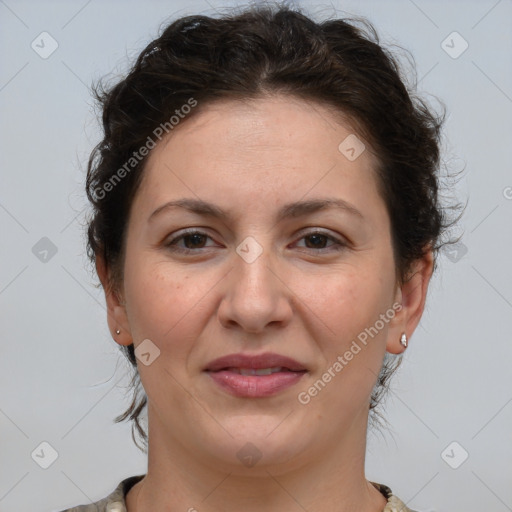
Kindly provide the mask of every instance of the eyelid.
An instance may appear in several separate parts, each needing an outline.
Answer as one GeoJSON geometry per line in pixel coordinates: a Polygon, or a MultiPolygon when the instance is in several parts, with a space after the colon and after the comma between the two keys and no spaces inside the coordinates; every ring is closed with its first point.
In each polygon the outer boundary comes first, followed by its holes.
{"type": "Polygon", "coordinates": [[[330,238],[338,240],[339,242],[343,242],[348,243],[348,240],[344,236],[337,234],[333,234],[332,231],[325,228],[321,228],[313,226],[309,226],[311,227],[306,227],[298,231],[294,236],[304,236],[312,234],[320,234],[330,238]]]}

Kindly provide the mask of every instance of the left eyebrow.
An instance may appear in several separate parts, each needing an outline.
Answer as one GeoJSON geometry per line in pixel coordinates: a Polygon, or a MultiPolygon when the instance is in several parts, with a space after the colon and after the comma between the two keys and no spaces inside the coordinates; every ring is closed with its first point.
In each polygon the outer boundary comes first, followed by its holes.
{"type": "MultiPolygon", "coordinates": [[[[364,217],[360,211],[348,202],[338,198],[321,198],[289,203],[282,206],[275,217],[278,222],[288,218],[294,218],[324,210],[335,209],[345,212],[358,217],[364,220],[364,217]]],[[[160,206],[148,217],[148,223],[161,213],[170,209],[182,208],[196,214],[226,220],[229,216],[229,214],[214,204],[199,199],[191,198],[182,198],[182,199],[170,201],[160,206]]]]}

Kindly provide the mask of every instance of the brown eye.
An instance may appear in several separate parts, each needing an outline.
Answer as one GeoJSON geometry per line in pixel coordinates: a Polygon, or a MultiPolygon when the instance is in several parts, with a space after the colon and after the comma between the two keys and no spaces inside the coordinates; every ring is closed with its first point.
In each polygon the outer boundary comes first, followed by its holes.
{"type": "Polygon", "coordinates": [[[332,235],[317,231],[311,232],[304,235],[300,240],[306,240],[305,247],[312,250],[316,252],[325,252],[333,250],[340,250],[346,247],[346,244],[332,235]],[[328,246],[325,245],[330,241],[333,242],[328,246]]]}
{"type": "Polygon", "coordinates": [[[186,248],[191,249],[198,248],[202,248],[205,242],[206,236],[202,234],[196,233],[194,234],[190,234],[182,236],[182,238],[185,244],[186,248]],[[188,241],[190,242],[191,248],[187,242],[188,241]]]}
{"type": "Polygon", "coordinates": [[[206,234],[202,232],[198,231],[188,231],[190,232],[185,232],[178,236],[174,238],[169,242],[166,245],[170,250],[178,252],[188,253],[195,252],[195,250],[210,247],[205,245],[207,239],[211,238],[206,234]],[[177,244],[183,240],[184,246],[180,246],[177,244]]]}
{"type": "Polygon", "coordinates": [[[311,244],[311,246],[307,248],[319,249],[326,248],[323,246],[327,243],[328,239],[329,238],[325,235],[321,234],[312,234],[305,237],[304,238],[305,240],[309,240],[311,244]]]}

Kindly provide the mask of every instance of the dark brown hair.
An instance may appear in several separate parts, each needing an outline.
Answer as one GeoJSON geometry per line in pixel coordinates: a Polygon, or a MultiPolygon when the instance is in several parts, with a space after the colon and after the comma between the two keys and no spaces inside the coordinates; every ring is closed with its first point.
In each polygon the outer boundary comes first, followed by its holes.
{"type": "MultiPolygon", "coordinates": [[[[441,235],[449,225],[439,199],[440,131],[446,114],[436,114],[415,92],[416,85],[407,87],[397,59],[379,44],[379,39],[373,26],[364,18],[331,19],[316,23],[294,6],[268,5],[254,6],[216,18],[201,15],[187,16],[173,22],[143,50],[127,75],[111,87],[98,86],[94,91],[103,113],[104,138],[94,149],[89,160],[86,188],[93,210],[88,223],[87,254],[93,264],[97,255],[101,255],[110,270],[109,286],[119,292],[123,280],[124,244],[130,207],[141,181],[147,156],[141,157],[140,149],[156,139],[159,127],[173,128],[170,116],[185,112],[182,108],[193,100],[198,104],[179,120],[185,122],[215,100],[255,99],[275,94],[284,94],[325,105],[341,118],[349,121],[377,158],[378,185],[390,216],[397,277],[398,282],[405,281],[412,264],[432,247],[435,257],[442,244],[441,235]]],[[[131,385],[135,394],[130,407],[115,421],[133,420],[132,435],[136,445],[135,427],[147,448],[147,435],[140,422],[140,415],[147,403],[138,375],[133,345],[121,347],[134,369],[131,385]]],[[[403,359],[387,353],[369,404],[371,419],[387,388],[388,381],[403,359]]]]}

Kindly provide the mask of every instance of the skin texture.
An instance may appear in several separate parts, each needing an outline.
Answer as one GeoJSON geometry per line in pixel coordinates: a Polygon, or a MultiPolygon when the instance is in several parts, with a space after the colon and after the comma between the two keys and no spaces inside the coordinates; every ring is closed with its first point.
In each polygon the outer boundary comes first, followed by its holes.
{"type": "MultiPolygon", "coordinates": [[[[335,120],[325,107],[282,95],[245,102],[225,101],[210,105],[177,127],[151,151],[141,186],[132,205],[127,234],[124,279],[119,295],[106,289],[109,325],[118,344],[138,344],[149,338],[161,353],[148,367],[138,361],[139,374],[148,397],[149,450],[147,476],[127,494],[128,512],[146,510],[251,511],[382,511],[387,500],[365,479],[364,468],[369,399],[386,352],[401,354],[400,334],[411,336],[420,320],[432,271],[432,253],[417,261],[411,278],[400,287],[395,276],[389,216],[377,188],[373,157],[368,149],[352,162],[337,147],[353,130],[335,120]],[[203,370],[212,359],[235,352],[275,352],[299,360],[308,370],[299,383],[271,397],[254,399],[231,396],[216,386],[203,370]],[[308,390],[366,328],[374,326],[380,315],[393,309],[393,303],[403,306],[383,327],[306,406],[298,402],[298,393],[308,390]],[[339,198],[351,204],[362,216],[329,209],[277,222],[276,213],[283,204],[316,198],[339,198]],[[170,209],[148,221],[151,212],[168,201],[183,198],[199,199],[216,204],[230,215],[225,220],[194,214],[180,208],[170,209]],[[264,252],[249,264],[235,250],[248,235],[255,239],[264,252]],[[173,246],[191,250],[190,255],[172,251],[166,244],[192,226],[209,236],[179,241],[173,246]],[[242,464],[236,454],[249,441],[263,456],[252,468],[242,464]],[[304,237],[318,231],[345,242],[340,248],[328,238],[304,237]]],[[[108,271],[100,257],[96,268],[105,288],[108,271]]]]}

